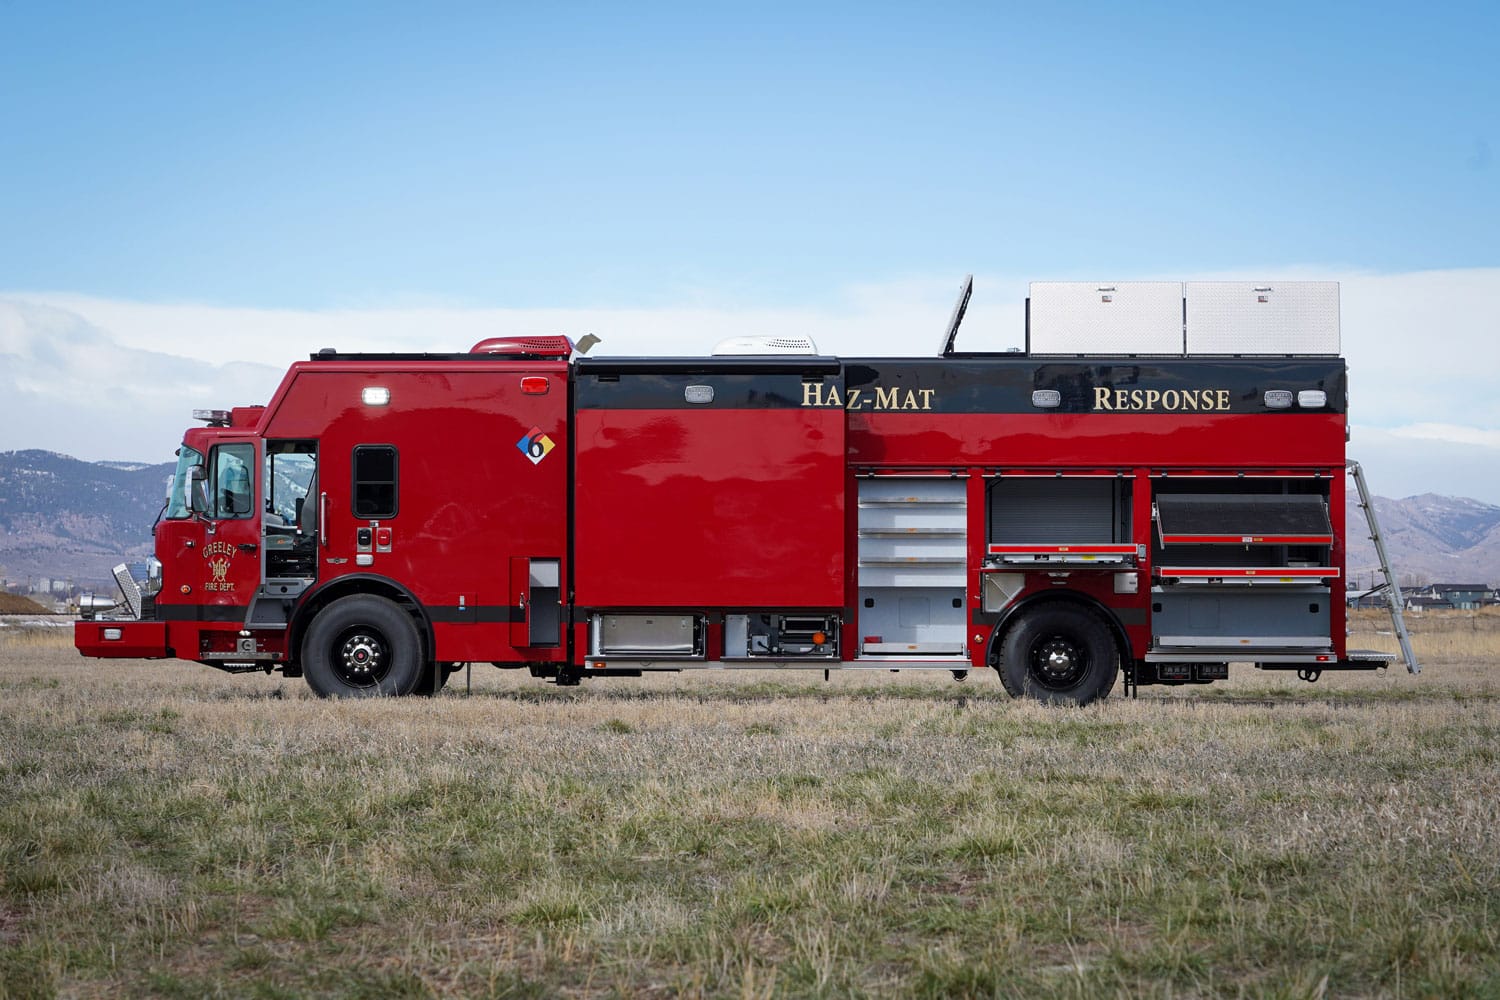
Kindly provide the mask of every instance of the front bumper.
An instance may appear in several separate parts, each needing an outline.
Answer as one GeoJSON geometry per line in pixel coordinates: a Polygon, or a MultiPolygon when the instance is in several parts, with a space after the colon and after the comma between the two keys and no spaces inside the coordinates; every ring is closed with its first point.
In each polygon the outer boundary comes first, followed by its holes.
{"type": "Polygon", "coordinates": [[[83,656],[106,658],[159,659],[172,657],[167,641],[167,623],[159,621],[105,620],[80,620],[75,623],[75,646],[83,656]]]}

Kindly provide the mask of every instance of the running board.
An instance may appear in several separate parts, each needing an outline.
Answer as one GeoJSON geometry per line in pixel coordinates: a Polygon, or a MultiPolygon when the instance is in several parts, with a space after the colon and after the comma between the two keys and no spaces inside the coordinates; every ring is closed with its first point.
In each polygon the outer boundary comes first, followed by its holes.
{"type": "Polygon", "coordinates": [[[1144,658],[1145,662],[1156,663],[1208,662],[1277,663],[1322,666],[1331,666],[1336,660],[1328,650],[1291,650],[1284,648],[1256,649],[1247,648],[1231,649],[1220,647],[1206,647],[1190,650],[1176,650],[1169,652],[1154,650],[1148,651],[1144,658]]]}
{"type": "Polygon", "coordinates": [[[583,670],[584,674],[601,672],[605,669],[623,667],[642,670],[680,671],[693,669],[744,670],[779,669],[823,670],[856,669],[881,670],[923,670],[964,671],[976,669],[968,656],[864,656],[852,661],[807,659],[789,660],[756,659],[716,660],[693,660],[662,658],[648,659],[637,657],[612,656],[608,657],[590,656],[583,670]]]}
{"type": "Polygon", "coordinates": [[[1359,497],[1359,505],[1363,510],[1370,533],[1369,538],[1373,542],[1385,581],[1383,589],[1386,596],[1394,630],[1400,646],[1405,664],[1410,674],[1418,674],[1420,670],[1403,617],[1404,600],[1389,560],[1378,524],[1375,508],[1367,487],[1360,464],[1353,460],[1347,460],[1346,466],[1355,483],[1359,497]]]}

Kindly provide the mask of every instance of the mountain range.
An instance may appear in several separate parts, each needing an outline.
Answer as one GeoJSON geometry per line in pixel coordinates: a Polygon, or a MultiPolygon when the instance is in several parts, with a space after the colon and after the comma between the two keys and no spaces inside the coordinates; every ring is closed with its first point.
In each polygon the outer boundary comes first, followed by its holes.
{"type": "MultiPolygon", "coordinates": [[[[119,562],[143,559],[151,553],[151,528],[164,504],[165,485],[174,468],[173,463],[86,462],[46,450],[0,452],[0,575],[14,584],[41,577],[71,581],[80,586],[110,586],[110,568],[119,562]]],[[[1403,499],[1375,498],[1375,507],[1390,555],[1402,586],[1442,582],[1500,584],[1500,507],[1461,497],[1424,494],[1403,499]]],[[[1349,540],[1346,567],[1351,583],[1368,587],[1378,562],[1361,512],[1351,498],[1346,513],[1349,540]]]]}
{"type": "Polygon", "coordinates": [[[0,452],[0,574],[14,586],[41,577],[69,581],[84,587],[101,585],[110,580],[110,568],[123,561],[141,560],[152,553],[151,528],[164,502],[167,480],[174,470],[175,463],[85,462],[47,450],[0,452]]]}
{"type": "MultiPolygon", "coordinates": [[[[1379,525],[1392,564],[1403,587],[1431,583],[1475,583],[1500,584],[1500,507],[1468,498],[1423,494],[1398,500],[1379,497],[1373,498],[1379,525]]],[[[1346,569],[1351,582],[1368,587],[1379,562],[1364,517],[1352,499],[1346,511],[1347,539],[1346,569]]]]}

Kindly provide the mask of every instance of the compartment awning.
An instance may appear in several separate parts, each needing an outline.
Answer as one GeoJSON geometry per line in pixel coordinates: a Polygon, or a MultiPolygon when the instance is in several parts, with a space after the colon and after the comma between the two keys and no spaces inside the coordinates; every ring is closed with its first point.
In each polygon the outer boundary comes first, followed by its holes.
{"type": "Polygon", "coordinates": [[[1156,496],[1155,517],[1162,545],[1205,544],[1261,545],[1331,545],[1333,534],[1326,504],[1322,497],[1314,495],[1259,495],[1170,494],[1156,496]]]}
{"type": "Polygon", "coordinates": [[[1135,544],[1034,544],[1003,543],[987,545],[987,562],[1020,565],[1039,563],[1053,563],[1073,565],[1106,565],[1133,564],[1137,553],[1135,544]]]}
{"type": "Polygon", "coordinates": [[[1315,582],[1340,577],[1340,570],[1336,567],[1241,567],[1161,566],[1157,568],[1157,576],[1163,580],[1172,580],[1182,583],[1237,585],[1274,584],[1282,585],[1315,582]]]}

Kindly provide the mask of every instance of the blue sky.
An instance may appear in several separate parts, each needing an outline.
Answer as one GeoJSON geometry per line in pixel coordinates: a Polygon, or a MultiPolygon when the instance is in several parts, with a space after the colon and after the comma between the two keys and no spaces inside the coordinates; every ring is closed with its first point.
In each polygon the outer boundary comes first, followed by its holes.
{"type": "Polygon", "coordinates": [[[717,9],[710,5],[36,5],[1,5],[0,109],[10,150],[0,163],[0,211],[14,237],[0,242],[0,274],[8,288],[309,308],[413,299],[511,306],[656,304],[688,293],[750,304],[823,301],[838,286],[938,272],[998,271],[1060,276],[1318,264],[1394,270],[1499,264],[1500,194],[1497,189],[1500,5],[1460,5],[1420,15],[1362,5],[1105,5],[1057,11],[1045,5],[764,5],[717,9]]]}
{"type": "MultiPolygon", "coordinates": [[[[11,328],[36,332],[36,309],[58,309],[118,348],[198,358],[206,385],[225,361],[279,366],[322,343],[268,347],[253,331],[324,331],[301,320],[353,315],[384,330],[383,319],[406,316],[410,347],[428,349],[422,309],[462,329],[462,314],[510,319],[585,316],[627,353],[674,346],[689,333],[669,324],[777,317],[849,338],[824,348],[852,354],[864,320],[912,316],[911,338],[925,352],[946,315],[953,288],[965,272],[1005,306],[992,316],[1010,323],[1027,279],[1477,275],[1457,343],[1500,362],[1482,302],[1500,292],[1500,4],[1041,5],[759,4],[753,6],[562,4],[0,4],[0,299],[32,309],[11,328]],[[131,309],[150,307],[159,340],[119,319],[131,309]]],[[[1370,406],[1361,418],[1378,431],[1424,422],[1500,436],[1494,411],[1395,415],[1370,406]]],[[[1350,327],[1346,284],[1346,344],[1357,371],[1380,366],[1352,350],[1402,350],[1397,330],[1364,340],[1350,327]]],[[[1500,503],[1500,477],[1467,492],[1500,503]]],[[[0,433],[0,447],[26,447],[14,428],[0,433]]],[[[348,350],[360,323],[335,327],[348,350]]],[[[1377,294],[1352,315],[1380,315],[1377,294]]],[[[40,374],[16,391],[46,394],[40,374]]],[[[1409,344],[1446,330],[1406,330],[1409,344]]]]}

